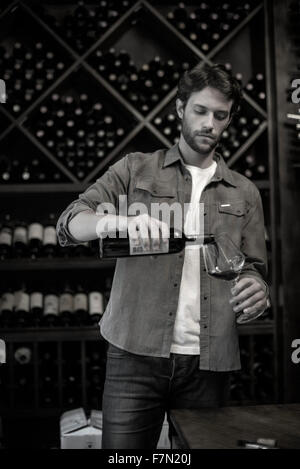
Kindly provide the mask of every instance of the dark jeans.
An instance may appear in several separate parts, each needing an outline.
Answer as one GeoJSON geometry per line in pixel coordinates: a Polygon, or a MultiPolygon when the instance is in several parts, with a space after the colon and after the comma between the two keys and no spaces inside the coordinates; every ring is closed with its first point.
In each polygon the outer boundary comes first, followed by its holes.
{"type": "Polygon", "coordinates": [[[229,372],[216,372],[199,370],[199,356],[175,354],[171,354],[169,358],[142,356],[127,352],[109,344],[107,355],[107,361],[106,378],[103,396],[103,427],[102,448],[117,449],[155,449],[159,438],[165,413],[168,409],[183,408],[217,407],[225,404],[229,387],[229,372]]]}

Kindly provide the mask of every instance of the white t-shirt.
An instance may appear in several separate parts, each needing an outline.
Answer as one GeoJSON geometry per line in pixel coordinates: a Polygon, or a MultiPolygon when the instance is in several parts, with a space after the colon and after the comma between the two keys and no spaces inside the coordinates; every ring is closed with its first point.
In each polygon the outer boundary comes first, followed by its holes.
{"type": "MultiPolygon", "coordinates": [[[[185,254],[178,303],[171,349],[171,353],[176,353],[196,355],[200,353],[200,245],[189,245],[185,247],[185,254]]],[[[198,234],[199,216],[200,216],[199,205],[202,192],[213,176],[216,170],[217,164],[214,160],[208,168],[202,169],[195,166],[185,165],[190,172],[192,177],[192,190],[190,204],[185,218],[184,231],[186,235],[198,234]]]]}

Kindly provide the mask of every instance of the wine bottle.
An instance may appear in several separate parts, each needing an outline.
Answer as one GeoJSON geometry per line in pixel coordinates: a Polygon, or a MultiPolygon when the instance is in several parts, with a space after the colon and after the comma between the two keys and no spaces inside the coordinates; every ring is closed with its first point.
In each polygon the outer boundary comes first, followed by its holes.
{"type": "Polygon", "coordinates": [[[28,229],[28,248],[29,254],[31,258],[35,259],[40,256],[41,252],[41,249],[43,241],[43,227],[41,223],[36,220],[34,220],[29,224],[28,229]]]}
{"type": "Polygon", "coordinates": [[[12,327],[14,324],[14,294],[11,286],[7,286],[5,287],[4,287],[0,302],[0,323],[2,328],[12,327]]]}
{"type": "Polygon", "coordinates": [[[57,253],[57,247],[56,224],[56,219],[54,214],[50,212],[49,216],[44,225],[43,242],[42,250],[43,256],[52,258],[53,256],[54,258],[57,253]]]}
{"type": "Polygon", "coordinates": [[[9,183],[10,182],[12,177],[11,170],[11,162],[8,156],[4,154],[0,154],[0,182],[7,183],[9,183]]]}
{"type": "Polygon", "coordinates": [[[32,351],[29,347],[21,346],[23,347],[19,347],[15,350],[14,355],[15,360],[18,365],[27,365],[31,363],[32,357],[32,351]]]}
{"type": "Polygon", "coordinates": [[[14,379],[15,385],[14,406],[24,408],[29,408],[33,405],[34,395],[33,382],[34,384],[33,375],[33,357],[32,348],[26,345],[20,345],[15,349],[14,356],[14,379]]]}
{"type": "Polygon", "coordinates": [[[50,284],[45,293],[44,300],[44,305],[43,316],[42,321],[45,326],[51,327],[59,325],[59,302],[56,288],[54,284],[50,284]]]}
{"type": "Polygon", "coordinates": [[[94,325],[99,323],[104,311],[104,303],[103,294],[95,288],[93,290],[89,292],[88,297],[89,304],[88,317],[88,324],[94,325]]]}
{"type": "Polygon", "coordinates": [[[14,305],[15,319],[17,327],[22,327],[27,326],[29,327],[33,325],[33,320],[32,314],[30,310],[30,297],[25,285],[24,282],[20,282],[18,287],[14,293],[14,305]]]}
{"type": "Polygon", "coordinates": [[[10,214],[6,214],[0,230],[0,260],[4,260],[9,258],[12,254],[12,247],[13,231],[12,224],[10,216],[10,214]]]}
{"type": "Polygon", "coordinates": [[[61,321],[61,322],[64,326],[68,326],[72,324],[73,320],[74,312],[73,291],[70,286],[68,282],[65,282],[65,285],[63,290],[60,295],[59,300],[59,314],[61,321]]]}
{"type": "MultiPolygon", "coordinates": [[[[191,243],[198,240],[196,237],[188,237],[179,231],[172,228],[170,228],[170,236],[160,251],[155,250],[151,247],[149,251],[145,252],[141,246],[136,247],[130,244],[129,236],[122,238],[121,237],[111,238],[107,237],[99,239],[100,255],[101,258],[110,258],[127,257],[137,255],[153,255],[177,253],[185,248],[186,243],[191,243]]],[[[214,241],[214,235],[210,234],[203,237],[203,244],[204,244],[214,241]]]]}
{"type": "Polygon", "coordinates": [[[87,322],[88,308],[88,296],[86,291],[82,284],[78,284],[80,285],[77,285],[76,291],[74,295],[74,317],[76,324],[83,324],[87,322]]]}
{"type": "Polygon", "coordinates": [[[30,292],[30,309],[32,317],[32,322],[37,326],[38,326],[42,323],[43,307],[43,294],[40,288],[38,288],[35,284],[31,287],[30,292]]]}
{"type": "Polygon", "coordinates": [[[17,221],[15,224],[13,234],[13,256],[16,257],[26,257],[27,253],[28,245],[27,235],[28,236],[27,226],[25,222],[21,221],[17,221]]]}

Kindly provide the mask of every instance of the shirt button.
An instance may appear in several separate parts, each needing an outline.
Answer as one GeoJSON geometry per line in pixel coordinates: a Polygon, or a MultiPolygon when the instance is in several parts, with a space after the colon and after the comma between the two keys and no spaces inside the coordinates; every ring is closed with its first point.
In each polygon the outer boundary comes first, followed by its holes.
{"type": "Polygon", "coordinates": [[[179,257],[181,260],[183,258],[183,254],[179,254],[178,258],[179,257]]]}
{"type": "Polygon", "coordinates": [[[207,329],[207,325],[204,325],[204,329],[207,329]]]}
{"type": "Polygon", "coordinates": [[[204,300],[207,300],[208,296],[206,295],[203,296],[204,300]]]}
{"type": "Polygon", "coordinates": [[[204,273],[206,270],[204,266],[203,269],[204,273]]]}
{"type": "Polygon", "coordinates": [[[169,316],[173,316],[173,312],[169,312],[169,316]]]}
{"type": "Polygon", "coordinates": [[[204,216],[208,215],[207,214],[207,212],[204,212],[204,216]]]}

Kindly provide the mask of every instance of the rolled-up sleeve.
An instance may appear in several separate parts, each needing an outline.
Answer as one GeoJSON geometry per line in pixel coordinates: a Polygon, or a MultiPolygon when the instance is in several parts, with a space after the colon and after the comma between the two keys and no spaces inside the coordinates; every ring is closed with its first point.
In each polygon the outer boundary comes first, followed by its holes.
{"type": "Polygon", "coordinates": [[[71,245],[75,245],[79,243],[70,233],[68,227],[70,221],[80,212],[92,209],[96,213],[97,206],[102,203],[110,203],[114,205],[117,214],[118,204],[118,195],[127,194],[128,184],[129,184],[130,174],[128,155],[127,155],[107,169],[104,175],[97,179],[95,183],[90,186],[84,193],[80,194],[77,199],[70,203],[67,207],[61,214],[57,222],[56,228],[57,236],[59,243],[62,247],[71,245]]]}
{"type": "Polygon", "coordinates": [[[242,250],[246,257],[246,261],[240,277],[253,276],[264,285],[266,289],[267,295],[269,291],[267,280],[268,269],[267,260],[267,255],[265,239],[264,220],[264,216],[262,202],[260,194],[257,188],[253,184],[252,189],[252,201],[247,214],[242,234],[242,250]]]}

